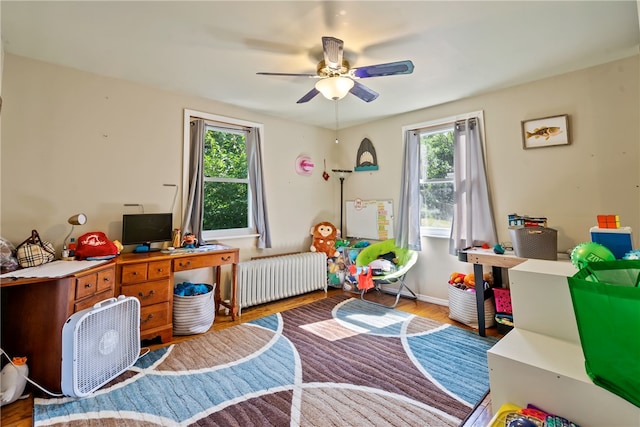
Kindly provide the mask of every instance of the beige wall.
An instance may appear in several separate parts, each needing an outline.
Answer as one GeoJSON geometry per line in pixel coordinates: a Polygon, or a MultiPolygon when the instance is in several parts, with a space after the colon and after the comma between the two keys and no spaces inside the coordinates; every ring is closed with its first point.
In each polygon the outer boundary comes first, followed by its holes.
{"type": "MultiPolygon", "coordinates": [[[[344,183],[345,199],[393,199],[397,210],[402,147],[401,126],[483,109],[485,115],[487,159],[500,241],[508,240],[506,217],[510,213],[548,216],[550,226],[559,230],[559,248],[564,251],[589,238],[588,231],[599,213],[618,213],[625,224],[640,233],[640,131],[639,56],[632,58],[379,121],[340,131],[340,145],[333,144],[334,131],[288,122],[208,100],[167,92],[6,54],[4,61],[1,164],[1,235],[18,244],[34,227],[59,246],[69,229],[65,218],[82,211],[88,215],[89,223],[76,231],[104,230],[112,239],[120,238],[121,214],[131,212],[123,203],[142,203],[149,212],[169,209],[174,191],[161,184],[182,182],[182,110],[188,108],[265,124],[265,164],[268,202],[275,247],[271,252],[309,249],[308,227],[323,219],[339,224],[339,182],[334,173],[327,183],[320,176],[324,157],[328,166],[353,167],[360,140],[367,136],[376,148],[380,170],[373,172],[352,172],[344,183]],[[567,146],[522,150],[520,120],[568,113],[571,118],[572,145],[567,146]],[[294,159],[301,154],[310,155],[318,167],[311,177],[301,177],[294,172],[294,159]]],[[[471,271],[470,266],[460,263],[447,253],[447,239],[424,238],[420,261],[408,279],[422,299],[445,303],[447,296],[446,280],[452,271],[471,271]]],[[[253,240],[228,241],[241,248],[242,259],[254,254],[253,240]]]]}
{"type": "MultiPolygon", "coordinates": [[[[358,146],[364,137],[368,137],[376,148],[380,169],[376,172],[354,172],[345,184],[345,199],[391,198],[398,203],[402,148],[401,127],[478,110],[484,110],[488,171],[499,241],[508,241],[507,214],[514,213],[549,217],[549,226],[558,230],[558,244],[561,251],[569,250],[579,243],[590,240],[589,228],[596,225],[596,214],[619,213],[623,225],[632,227],[635,233],[635,247],[638,247],[640,228],[640,118],[639,57],[635,57],[576,72],[378,121],[342,131],[342,157],[350,160],[348,165],[355,165],[358,146]],[[569,113],[572,145],[522,150],[521,121],[569,113]]],[[[447,253],[447,240],[425,237],[418,267],[411,272],[409,280],[420,293],[436,299],[447,299],[447,278],[452,271],[470,272],[472,267],[460,263],[447,253]]]]}
{"type": "MultiPolygon", "coordinates": [[[[16,244],[25,239],[33,227],[59,248],[69,229],[66,219],[75,213],[85,212],[89,222],[75,231],[78,235],[86,231],[103,230],[112,239],[120,239],[122,213],[139,213],[138,208],[124,207],[124,203],[142,203],[146,212],[168,211],[171,206],[174,189],[162,185],[182,183],[183,112],[186,108],[265,124],[264,157],[269,212],[273,236],[273,252],[297,250],[310,245],[309,227],[321,220],[335,221],[333,203],[340,189],[334,181],[325,182],[318,171],[309,177],[295,174],[294,159],[301,154],[309,155],[319,166],[334,144],[331,131],[280,120],[199,98],[186,96],[11,55],[5,57],[2,144],[2,215],[1,234],[16,244]]],[[[253,256],[254,238],[227,242],[248,250],[241,253],[242,257],[253,256]]],[[[181,210],[177,201],[174,216],[175,227],[180,225],[181,210]]]]}

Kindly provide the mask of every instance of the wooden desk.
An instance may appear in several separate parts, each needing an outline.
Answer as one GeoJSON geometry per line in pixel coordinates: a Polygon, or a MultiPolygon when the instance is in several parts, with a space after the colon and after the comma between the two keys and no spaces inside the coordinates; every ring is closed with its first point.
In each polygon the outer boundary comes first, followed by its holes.
{"type": "MultiPolygon", "coordinates": [[[[526,258],[520,258],[510,253],[500,254],[494,253],[492,249],[472,248],[468,248],[458,253],[458,259],[464,262],[473,263],[474,275],[476,279],[476,284],[481,284],[484,271],[483,265],[491,266],[494,282],[494,286],[502,286],[502,268],[511,268],[516,266],[527,260],[526,258]]],[[[484,290],[483,292],[478,292],[478,288],[476,285],[476,301],[478,320],[478,332],[480,336],[486,336],[484,317],[484,301],[491,296],[491,289],[484,290]]]]}
{"type": "Polygon", "coordinates": [[[139,299],[141,304],[141,340],[149,340],[159,337],[163,343],[171,341],[173,335],[172,330],[174,272],[203,268],[215,268],[215,285],[214,295],[215,307],[216,314],[221,305],[229,309],[233,321],[238,314],[237,299],[237,265],[239,261],[239,249],[217,244],[217,249],[200,252],[176,252],[171,254],[161,252],[137,253],[125,253],[120,255],[117,260],[116,285],[116,295],[134,296],[139,299]],[[222,265],[231,265],[232,269],[231,297],[229,304],[222,301],[220,291],[221,269],[222,265]]]}
{"type": "Polygon", "coordinates": [[[141,302],[141,339],[161,338],[163,342],[171,341],[172,334],[173,272],[199,268],[211,267],[216,269],[215,308],[217,313],[221,304],[229,309],[234,320],[238,312],[236,297],[237,289],[237,264],[239,260],[239,249],[222,246],[217,250],[203,252],[168,254],[157,252],[141,254],[123,253],[113,261],[60,278],[29,278],[19,279],[3,278],[1,282],[1,346],[10,357],[27,356],[31,379],[53,393],[59,393],[61,389],[62,331],[65,322],[73,313],[91,307],[96,303],[121,294],[137,297],[141,302]],[[231,265],[233,274],[230,303],[223,303],[220,296],[220,268],[224,265],[231,265]]]}
{"type": "Polygon", "coordinates": [[[61,389],[62,331],[65,321],[75,312],[91,307],[96,303],[114,296],[115,276],[115,263],[114,261],[59,278],[3,278],[0,283],[1,289],[1,345],[10,357],[26,356],[30,378],[53,393],[59,393],[61,389]]]}

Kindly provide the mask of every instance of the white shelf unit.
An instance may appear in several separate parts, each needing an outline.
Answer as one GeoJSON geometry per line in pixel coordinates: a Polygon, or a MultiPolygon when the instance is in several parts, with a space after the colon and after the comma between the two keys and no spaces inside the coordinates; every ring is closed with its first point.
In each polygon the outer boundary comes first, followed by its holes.
{"type": "Polygon", "coordinates": [[[575,274],[577,270],[570,262],[531,259],[509,270],[509,276],[515,328],[488,351],[488,359],[492,406],[495,414],[504,403],[511,403],[523,407],[529,403],[569,419],[584,427],[594,426],[627,427],[640,426],[640,408],[601,387],[594,384],[585,371],[583,354],[568,286],[567,277],[575,274]]]}

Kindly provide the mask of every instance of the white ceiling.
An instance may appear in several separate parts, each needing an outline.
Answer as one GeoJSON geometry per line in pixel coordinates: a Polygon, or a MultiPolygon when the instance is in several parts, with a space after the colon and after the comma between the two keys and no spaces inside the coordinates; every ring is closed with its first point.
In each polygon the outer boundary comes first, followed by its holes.
{"type": "Polygon", "coordinates": [[[321,55],[321,36],[334,36],[345,41],[345,58],[355,67],[408,59],[415,63],[414,74],[371,78],[359,81],[381,94],[378,99],[368,104],[350,94],[338,103],[341,128],[603,63],[640,53],[637,1],[469,1],[342,1],[137,1],[4,1],[0,2],[2,39],[5,52],[219,101],[291,120],[335,129],[335,103],[320,96],[303,105],[295,102],[312,88],[316,80],[303,77],[262,76],[255,72],[313,73],[321,55]]]}

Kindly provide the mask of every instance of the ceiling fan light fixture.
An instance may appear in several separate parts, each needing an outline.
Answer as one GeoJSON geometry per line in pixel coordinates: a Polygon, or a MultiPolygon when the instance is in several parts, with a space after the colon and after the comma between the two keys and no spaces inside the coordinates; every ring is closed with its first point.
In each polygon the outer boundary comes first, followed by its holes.
{"type": "Polygon", "coordinates": [[[344,98],[349,92],[354,85],[354,81],[347,77],[337,76],[335,77],[330,77],[319,80],[315,85],[315,88],[326,98],[332,100],[338,100],[344,98]]]}

